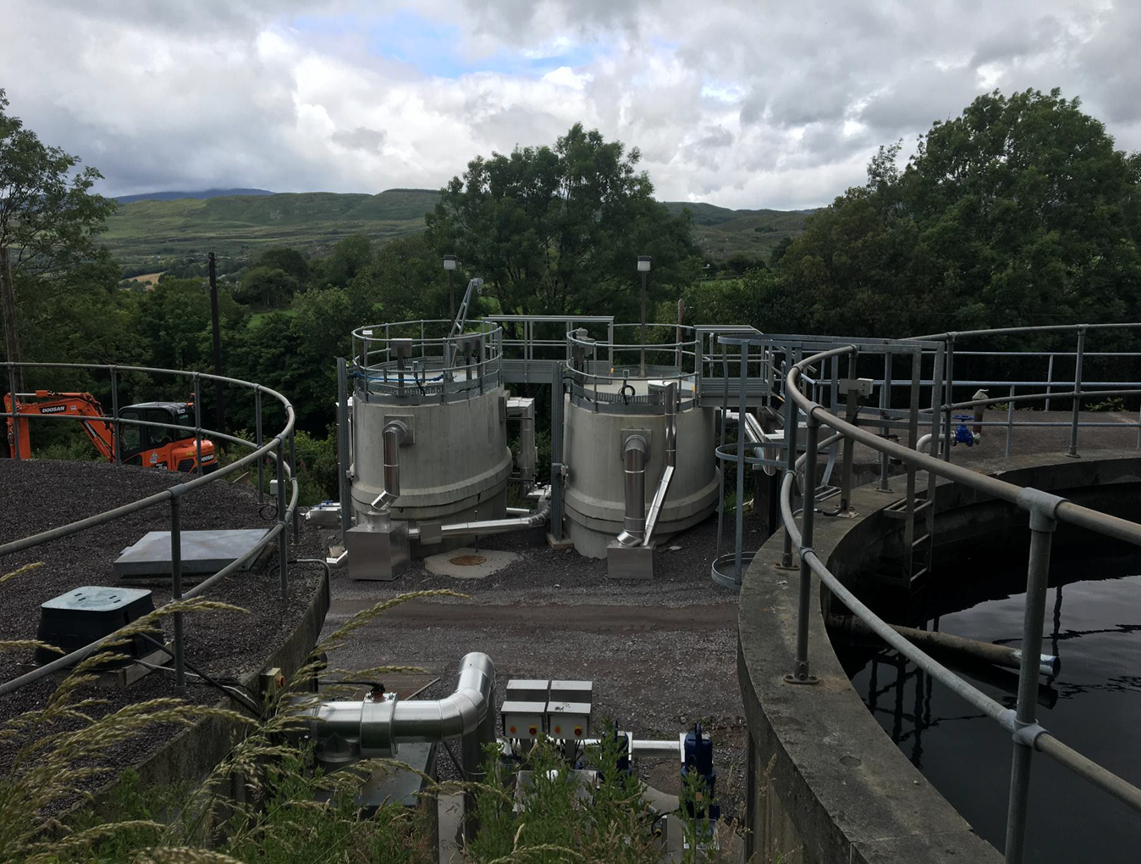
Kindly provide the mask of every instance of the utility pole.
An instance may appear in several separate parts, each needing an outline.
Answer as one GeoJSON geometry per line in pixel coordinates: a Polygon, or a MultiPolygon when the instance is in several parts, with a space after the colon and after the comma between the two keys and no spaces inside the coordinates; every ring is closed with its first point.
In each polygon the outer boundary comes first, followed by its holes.
{"type": "MultiPolygon", "coordinates": [[[[0,314],[3,318],[6,359],[15,365],[21,361],[20,347],[17,320],[17,312],[15,290],[10,261],[9,247],[0,245],[0,314]]],[[[18,366],[11,366],[10,385],[16,393],[23,390],[22,368],[18,366]]]]}
{"type": "MultiPolygon", "coordinates": [[[[222,367],[218,297],[216,277],[216,261],[214,252],[209,252],[208,267],[211,303],[214,375],[222,376],[222,367]]],[[[215,384],[216,416],[215,421],[215,430],[221,432],[225,431],[225,419],[224,386],[222,381],[216,379],[215,384]]]]}

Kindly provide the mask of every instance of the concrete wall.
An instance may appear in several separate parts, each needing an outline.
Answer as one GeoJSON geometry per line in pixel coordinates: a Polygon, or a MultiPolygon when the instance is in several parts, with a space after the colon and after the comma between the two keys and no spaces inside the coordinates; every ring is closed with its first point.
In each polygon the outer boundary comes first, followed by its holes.
{"type": "MultiPolygon", "coordinates": [[[[822,615],[831,598],[820,596],[818,579],[814,583],[809,626],[810,664],[819,684],[790,686],[783,679],[795,657],[798,573],[779,568],[783,534],[777,533],[763,546],[747,573],[740,597],[738,671],[749,729],[749,788],[747,822],[750,852],[758,862],[892,862],[1000,862],[1000,854],[980,838],[888,738],[854,691],[829,642],[822,615]]],[[[1090,454],[1080,460],[1041,456],[1014,457],[985,467],[1007,481],[1054,491],[1090,507],[1127,516],[1141,511],[1141,454],[1135,452],[1090,454]]],[[[881,509],[899,498],[862,487],[852,494],[857,519],[817,518],[814,547],[837,577],[850,584],[873,572],[899,525],[883,517],[881,509]]],[[[1016,553],[1028,518],[1023,511],[942,482],[936,492],[938,560],[966,544],[975,548],[995,539],[1016,553]]],[[[969,574],[946,567],[952,579],[986,578],[986,567],[969,574]]],[[[1087,538],[1069,531],[1069,543],[1089,542],[1087,538]]],[[[1063,548],[1067,532],[1058,531],[1063,548]]]]}
{"type": "Polygon", "coordinates": [[[396,519],[462,521],[473,517],[478,507],[480,519],[503,518],[505,503],[504,491],[512,468],[512,457],[508,446],[503,387],[499,387],[474,398],[447,404],[403,405],[386,402],[365,402],[358,393],[353,403],[353,479],[351,492],[355,510],[362,513],[383,489],[383,449],[382,430],[389,419],[401,419],[411,431],[412,442],[400,446],[401,495],[392,510],[396,519]]]}
{"type": "MultiPolygon", "coordinates": [[[[578,554],[596,558],[606,557],[606,546],[622,529],[624,510],[624,468],[621,449],[628,434],[637,430],[650,444],[646,470],[646,507],[651,501],[665,465],[665,418],[663,414],[626,414],[595,412],[575,404],[566,398],[564,460],[570,469],[564,497],[569,533],[578,554]]],[[[677,452],[675,473],[654,535],[661,540],[702,520],[717,504],[718,478],[713,455],[716,446],[713,409],[692,408],[677,414],[677,452]]]]}

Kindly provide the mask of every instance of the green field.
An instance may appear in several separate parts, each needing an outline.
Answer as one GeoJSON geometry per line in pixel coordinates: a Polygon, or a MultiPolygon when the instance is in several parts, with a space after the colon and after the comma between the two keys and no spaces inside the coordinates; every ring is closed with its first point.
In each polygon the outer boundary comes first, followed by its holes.
{"type": "MultiPolygon", "coordinates": [[[[140,266],[149,260],[159,261],[202,256],[212,250],[222,257],[251,254],[272,246],[288,246],[318,254],[342,238],[360,233],[377,242],[423,231],[425,214],[433,210],[439,196],[435,190],[393,189],[378,194],[284,193],[266,196],[233,196],[204,199],[146,200],[121,205],[109,221],[103,240],[120,264],[140,266]]],[[[693,210],[696,238],[706,257],[722,261],[736,253],[765,258],[782,239],[802,231],[806,213],[769,210],[732,210],[711,205],[666,202],[675,214],[685,206],[693,210]]]]}

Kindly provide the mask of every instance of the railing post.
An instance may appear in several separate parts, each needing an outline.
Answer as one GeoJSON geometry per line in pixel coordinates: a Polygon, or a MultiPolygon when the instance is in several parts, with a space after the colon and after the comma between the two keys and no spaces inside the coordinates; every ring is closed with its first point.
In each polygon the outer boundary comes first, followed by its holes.
{"type": "Polygon", "coordinates": [[[1082,375],[1086,329],[1084,325],[1079,328],[1076,352],[1076,362],[1074,382],[1074,398],[1072,414],[1071,437],[1069,450],[1066,455],[1073,458],[1078,458],[1077,446],[1078,442],[1079,417],[1081,400],[1082,375]]]}
{"type": "Polygon", "coordinates": [[[1049,356],[1047,379],[1047,386],[1044,410],[1049,412],[1051,403],[1050,396],[1052,389],[1053,376],[1055,355],[1052,352],[1049,356]]]}
{"type": "MultiPolygon", "coordinates": [[[[255,411],[255,439],[256,447],[260,450],[263,445],[261,398],[260,385],[255,385],[254,389],[255,411]]],[[[259,506],[264,502],[264,454],[257,458],[257,490],[259,506]]]]}
{"type": "Polygon", "coordinates": [[[1019,675],[1011,779],[1006,828],[1005,857],[1006,864],[1023,864],[1029,796],[1030,774],[1034,736],[1021,734],[1026,728],[1035,726],[1039,679],[1039,667],[1049,572],[1052,537],[1057,523],[1051,512],[1048,516],[1042,507],[1035,507],[1030,514],[1031,537],[1029,554],[1028,575],[1021,646],[1022,656],[1019,675]]]}
{"type": "MultiPolygon", "coordinates": [[[[891,407],[891,398],[892,364],[893,354],[889,346],[885,349],[884,362],[884,378],[880,396],[881,419],[887,421],[887,414],[891,407]]],[[[885,492],[891,491],[889,484],[889,460],[886,452],[880,452],[879,481],[878,491],[885,492]]],[[[880,427],[881,437],[888,441],[889,428],[886,424],[880,427]]],[[[937,414],[934,423],[937,427],[939,420],[937,414]]]]}
{"type": "Polygon", "coordinates": [[[13,428],[12,450],[11,457],[16,460],[20,460],[20,426],[18,421],[17,398],[15,383],[15,378],[14,363],[11,361],[7,361],[8,385],[8,391],[10,396],[11,406],[10,412],[13,416],[9,418],[13,428]]]}
{"type": "Polygon", "coordinates": [[[945,402],[948,407],[944,412],[944,433],[943,437],[945,443],[943,455],[944,461],[950,461],[952,417],[949,406],[954,404],[953,392],[954,380],[954,350],[955,334],[951,333],[946,341],[945,360],[945,373],[946,377],[945,392],[945,402]]]}
{"type": "MultiPolygon", "coordinates": [[[[795,465],[797,458],[797,446],[799,411],[793,398],[787,391],[786,384],[785,400],[786,414],[785,423],[786,471],[795,478],[795,465]]],[[[792,540],[790,532],[786,526],[784,537],[781,566],[786,569],[792,569],[792,540]]],[[[791,361],[791,351],[786,356],[791,361]]],[[[791,491],[795,495],[795,480],[794,487],[791,491]]]]}
{"type": "Polygon", "coordinates": [[[811,597],[811,570],[805,553],[811,550],[813,537],[816,484],[817,450],[820,424],[810,412],[807,421],[807,428],[801,538],[796,654],[793,674],[785,676],[786,682],[800,684],[815,683],[816,679],[810,675],[808,655],[808,633],[811,597]]]}
{"type": "Polygon", "coordinates": [[[195,429],[196,457],[196,467],[195,472],[196,476],[201,477],[203,473],[202,460],[202,437],[201,420],[200,377],[199,373],[195,372],[193,380],[194,385],[195,429]]]}
{"type": "MultiPolygon", "coordinates": [[[[170,533],[172,578],[172,600],[177,601],[182,598],[181,528],[180,507],[180,496],[176,494],[171,500],[171,529],[170,533]]],[[[173,613],[175,691],[177,695],[186,695],[186,685],[184,649],[183,612],[173,613]]]]}
{"type": "Polygon", "coordinates": [[[280,597],[285,600],[288,596],[288,525],[286,524],[287,512],[285,489],[285,441],[279,435],[277,453],[277,489],[278,521],[281,527],[278,539],[279,559],[280,597]]]}
{"type": "Polygon", "coordinates": [[[736,456],[736,500],[734,562],[734,574],[739,585],[743,580],[742,563],[744,497],[744,480],[746,429],[746,389],[749,346],[747,341],[742,340],[740,345],[739,390],[738,418],[736,456]]]}
{"type": "Polygon", "coordinates": [[[338,356],[337,361],[338,391],[337,417],[338,455],[338,488],[341,511],[342,536],[346,535],[350,528],[352,511],[349,484],[350,457],[349,453],[350,449],[348,429],[348,381],[346,359],[338,356]]]}
{"type": "MultiPolygon", "coordinates": [[[[290,428],[289,439],[289,463],[291,478],[298,479],[295,440],[295,430],[290,428]]],[[[293,533],[295,543],[299,538],[299,508],[294,509],[292,521],[293,533]]]]}
{"type": "Polygon", "coordinates": [[[1015,403],[1014,398],[1016,394],[1016,386],[1012,384],[1009,391],[1008,411],[1006,435],[1005,451],[1004,455],[1008,457],[1010,455],[1013,421],[1013,416],[1015,403]]]}
{"type": "Polygon", "coordinates": [[[117,367],[112,366],[110,370],[113,424],[112,422],[113,439],[112,447],[116,466],[121,465],[121,426],[119,420],[119,401],[117,367]]]}

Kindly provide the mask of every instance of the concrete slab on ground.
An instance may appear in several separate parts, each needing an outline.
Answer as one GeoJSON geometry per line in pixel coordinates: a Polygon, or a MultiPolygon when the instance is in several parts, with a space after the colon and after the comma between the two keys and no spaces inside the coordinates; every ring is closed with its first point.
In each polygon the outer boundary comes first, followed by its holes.
{"type": "MultiPolygon", "coordinates": [[[[180,547],[183,574],[213,574],[249,552],[266,534],[266,529],[236,529],[232,530],[182,531],[180,547]]],[[[167,575],[172,574],[171,536],[169,531],[150,531],[134,544],[123,551],[113,564],[114,573],[120,577],[167,575]]],[[[252,557],[241,570],[248,570],[255,561],[252,557]]]]}
{"type": "Polygon", "coordinates": [[[476,550],[467,546],[450,551],[430,556],[424,559],[424,566],[429,573],[440,576],[446,576],[459,579],[482,579],[502,570],[519,559],[519,555],[513,552],[498,550],[476,550]]]}

